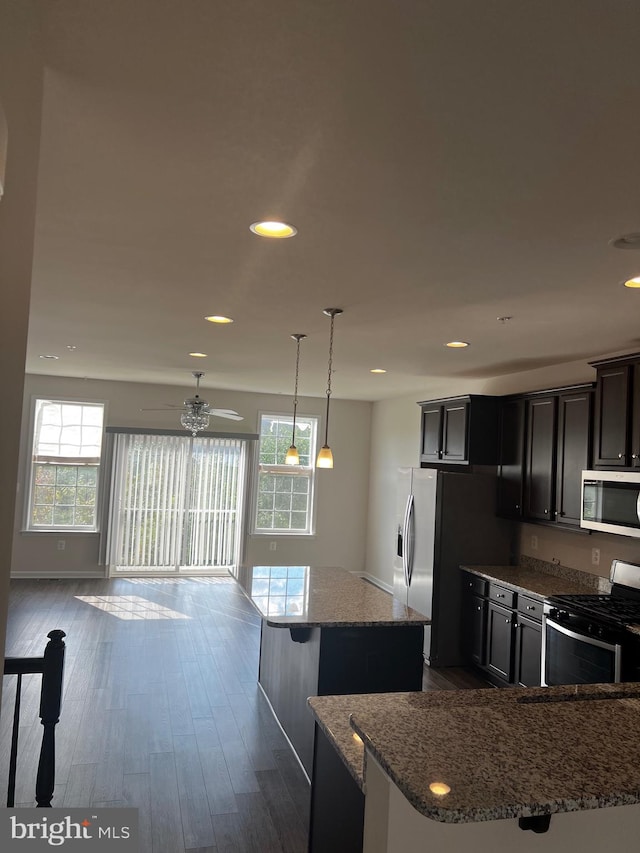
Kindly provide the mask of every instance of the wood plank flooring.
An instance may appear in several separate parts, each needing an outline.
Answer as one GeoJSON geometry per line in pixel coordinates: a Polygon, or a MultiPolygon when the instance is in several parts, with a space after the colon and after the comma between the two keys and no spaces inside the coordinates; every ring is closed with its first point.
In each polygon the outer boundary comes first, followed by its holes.
{"type": "MultiPolygon", "coordinates": [[[[12,580],[6,649],[7,656],[41,656],[49,630],[60,628],[68,634],[62,718],[57,728],[57,767],[53,806],[132,806],[139,809],[141,853],[306,853],[309,804],[309,785],[257,685],[260,620],[234,580],[219,578],[122,578],[99,580],[12,580]]],[[[31,806],[42,729],[38,721],[39,677],[24,678],[16,804],[31,806]]],[[[5,676],[0,724],[0,797],[6,802],[6,784],[15,680],[5,676]]],[[[488,686],[465,670],[425,670],[424,690],[488,686]]]]}

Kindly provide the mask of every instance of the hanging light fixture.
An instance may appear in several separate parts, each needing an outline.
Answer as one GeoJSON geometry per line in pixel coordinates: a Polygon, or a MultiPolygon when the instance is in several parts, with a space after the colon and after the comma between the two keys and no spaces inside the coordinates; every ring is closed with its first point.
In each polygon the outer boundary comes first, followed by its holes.
{"type": "Polygon", "coordinates": [[[290,337],[297,342],[296,356],[295,379],[293,405],[293,417],[292,438],[291,445],[286,453],[285,463],[289,465],[300,465],[299,454],[295,442],[295,437],[296,417],[298,400],[297,397],[299,372],[300,346],[301,340],[305,338],[306,334],[294,334],[290,337]]]}
{"type": "Polygon", "coordinates": [[[339,308],[327,308],[323,312],[331,318],[328,369],[328,378],[326,395],[327,399],[325,425],[325,439],[324,444],[321,448],[316,461],[316,466],[320,468],[333,468],[333,457],[331,449],[328,443],[329,413],[331,390],[331,383],[334,329],[334,318],[344,312],[339,308]]]}

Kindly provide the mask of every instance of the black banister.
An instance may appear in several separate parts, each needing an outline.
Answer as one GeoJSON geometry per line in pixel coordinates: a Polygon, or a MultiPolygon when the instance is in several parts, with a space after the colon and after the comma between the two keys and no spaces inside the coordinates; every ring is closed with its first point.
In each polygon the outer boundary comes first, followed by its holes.
{"type": "Polygon", "coordinates": [[[65,645],[63,638],[66,636],[64,631],[57,629],[48,633],[49,642],[45,649],[44,656],[39,658],[5,658],[4,674],[17,676],[7,798],[7,807],[14,807],[19,720],[22,679],[23,674],[42,674],[39,715],[44,728],[36,781],[36,802],[38,807],[51,807],[55,780],[55,727],[59,721],[62,697],[65,645]]]}

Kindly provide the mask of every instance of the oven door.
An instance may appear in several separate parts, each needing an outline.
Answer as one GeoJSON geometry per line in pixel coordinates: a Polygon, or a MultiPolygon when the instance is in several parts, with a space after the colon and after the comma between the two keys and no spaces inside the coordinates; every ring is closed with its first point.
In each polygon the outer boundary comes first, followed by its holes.
{"type": "Polygon", "coordinates": [[[621,667],[622,649],[621,645],[607,642],[589,635],[580,633],[546,615],[543,618],[542,649],[542,686],[551,686],[572,684],[620,682],[621,678],[621,667]]]}

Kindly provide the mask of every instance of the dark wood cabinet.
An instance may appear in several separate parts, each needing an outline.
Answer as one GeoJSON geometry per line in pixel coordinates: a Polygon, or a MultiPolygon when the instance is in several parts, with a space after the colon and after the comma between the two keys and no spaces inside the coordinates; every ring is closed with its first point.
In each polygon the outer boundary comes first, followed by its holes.
{"type": "Polygon", "coordinates": [[[556,456],[556,436],[557,396],[551,395],[527,400],[527,418],[524,515],[528,518],[549,521],[554,519],[554,491],[555,487],[554,476],[556,456]]]}
{"type": "Polygon", "coordinates": [[[517,519],[523,516],[523,481],[525,434],[525,400],[520,398],[506,398],[501,402],[499,410],[499,444],[497,514],[503,517],[517,519]]]}
{"type": "Polygon", "coordinates": [[[531,687],[541,685],[541,652],[543,599],[531,593],[526,594],[495,582],[490,582],[474,573],[462,570],[462,579],[464,616],[463,622],[465,658],[468,664],[478,667],[495,686],[502,687],[517,685],[531,687]]]}
{"type": "Polygon", "coordinates": [[[469,572],[463,572],[463,594],[462,645],[465,661],[478,666],[484,666],[486,654],[487,592],[488,583],[483,579],[469,572]]]}
{"type": "Polygon", "coordinates": [[[439,462],[441,458],[442,440],[443,408],[438,402],[433,404],[422,404],[422,421],[421,462],[439,462]]]}
{"type": "Polygon", "coordinates": [[[593,384],[524,395],[505,399],[501,405],[500,462],[498,473],[498,514],[505,517],[539,523],[556,523],[577,529],[580,522],[581,472],[591,466],[593,425],[593,384]]]}
{"type": "Polygon", "coordinates": [[[513,678],[515,631],[515,620],[513,611],[491,601],[487,604],[486,666],[490,673],[507,683],[512,682],[513,678]]]}
{"type": "Polygon", "coordinates": [[[422,466],[439,465],[495,465],[497,461],[497,426],[498,398],[478,395],[465,396],[421,402],[421,443],[420,458],[422,466]]]}
{"type": "Polygon", "coordinates": [[[592,414],[593,392],[590,388],[579,392],[563,394],[558,397],[558,415],[556,484],[554,518],[557,523],[579,527],[581,515],[581,472],[589,467],[591,456],[592,414]]]}
{"type": "Polygon", "coordinates": [[[595,412],[593,465],[597,468],[634,468],[640,466],[640,353],[635,355],[590,363],[596,367],[597,374],[595,412]]]}
{"type": "Polygon", "coordinates": [[[530,687],[541,686],[541,661],[543,601],[540,597],[518,593],[517,602],[514,682],[521,686],[530,687]]]}
{"type": "Polygon", "coordinates": [[[518,613],[516,631],[515,672],[515,682],[520,686],[529,687],[540,686],[541,680],[541,652],[542,630],[542,624],[518,613]]]}

